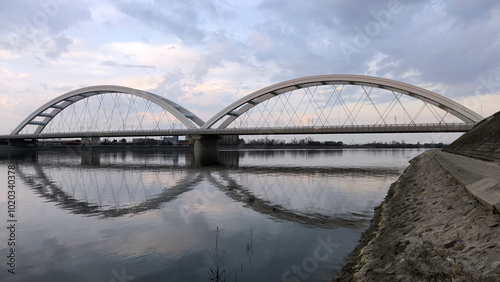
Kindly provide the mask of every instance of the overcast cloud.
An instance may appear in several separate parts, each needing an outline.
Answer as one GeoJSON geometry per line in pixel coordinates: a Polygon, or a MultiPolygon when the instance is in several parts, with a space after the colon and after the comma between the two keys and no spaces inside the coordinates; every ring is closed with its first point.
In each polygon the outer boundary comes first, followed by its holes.
{"type": "Polygon", "coordinates": [[[298,77],[325,74],[364,74],[399,80],[429,89],[456,100],[484,115],[490,115],[499,110],[500,78],[500,1],[485,1],[394,1],[272,0],[254,1],[232,0],[207,1],[203,0],[179,1],[82,1],[54,0],[34,1],[0,0],[0,103],[2,107],[0,133],[6,134],[41,104],[69,90],[100,84],[116,84],[154,92],[181,104],[206,120],[229,103],[265,86],[298,77]]]}

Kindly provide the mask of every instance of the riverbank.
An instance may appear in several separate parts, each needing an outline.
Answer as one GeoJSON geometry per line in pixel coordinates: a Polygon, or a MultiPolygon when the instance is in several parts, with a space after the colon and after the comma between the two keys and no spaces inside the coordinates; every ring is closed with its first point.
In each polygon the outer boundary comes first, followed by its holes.
{"type": "Polygon", "coordinates": [[[38,146],[18,146],[0,145],[0,151],[41,151],[64,150],[68,149],[73,150],[87,150],[91,149],[106,150],[137,149],[145,149],[152,150],[150,149],[161,150],[184,151],[192,151],[194,147],[190,146],[180,146],[166,145],[162,146],[150,145],[140,145],[136,146],[130,145],[94,145],[90,146],[70,145],[64,145],[52,146],[48,145],[38,146]]]}
{"type": "MultiPolygon", "coordinates": [[[[374,149],[431,149],[437,147],[421,146],[416,147],[394,146],[388,146],[356,145],[332,146],[311,146],[307,145],[287,146],[273,145],[275,146],[267,145],[250,145],[246,146],[234,145],[219,145],[219,151],[255,150],[332,150],[355,149],[365,150],[374,149]]],[[[182,146],[170,145],[140,145],[119,144],[115,145],[93,145],[89,146],[71,145],[58,145],[52,146],[48,145],[38,146],[18,146],[0,145],[0,151],[6,151],[47,150],[72,149],[104,149],[108,150],[117,149],[146,149],[169,150],[176,150],[191,151],[195,148],[191,145],[182,146]]]]}
{"type": "Polygon", "coordinates": [[[500,276],[500,214],[494,214],[467,192],[465,188],[444,169],[435,158],[432,151],[428,151],[413,159],[401,177],[391,187],[385,200],[377,209],[369,227],[363,234],[359,246],[344,260],[344,266],[333,281],[497,281],[500,276]]]}

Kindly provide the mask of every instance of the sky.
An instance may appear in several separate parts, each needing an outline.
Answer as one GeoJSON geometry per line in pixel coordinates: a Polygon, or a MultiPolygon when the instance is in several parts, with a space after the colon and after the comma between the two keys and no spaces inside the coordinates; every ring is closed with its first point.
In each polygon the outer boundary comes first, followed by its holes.
{"type": "MultiPolygon", "coordinates": [[[[375,0],[368,1],[302,0],[235,0],[135,1],[43,0],[37,1],[1,0],[0,5],[0,120],[0,134],[7,134],[27,116],[45,102],[69,91],[92,85],[120,85],[156,93],[180,104],[206,120],[232,102],[252,92],[276,83],[300,77],[325,74],[361,74],[394,79],[422,87],[454,100],[484,116],[488,116],[500,110],[500,2],[495,0],[431,1],[375,0]]],[[[430,140],[449,141],[445,134],[425,137],[430,140]]]]}

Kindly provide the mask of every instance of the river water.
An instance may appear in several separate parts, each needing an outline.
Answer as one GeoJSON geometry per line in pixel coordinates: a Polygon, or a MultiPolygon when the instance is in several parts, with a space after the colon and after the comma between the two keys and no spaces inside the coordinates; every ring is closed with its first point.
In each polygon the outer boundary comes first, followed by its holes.
{"type": "Polygon", "coordinates": [[[8,228],[0,228],[1,281],[217,281],[217,272],[221,281],[329,281],[341,268],[343,259],[356,245],[373,214],[373,210],[384,198],[389,187],[408,165],[409,160],[424,151],[417,149],[270,150],[220,151],[218,163],[207,166],[199,165],[192,152],[145,149],[82,150],[76,149],[62,149],[53,151],[0,152],[0,172],[1,178],[0,211],[2,223],[8,227],[8,203],[7,174],[10,166],[15,166],[16,197],[15,220],[15,274],[9,273],[8,257],[11,253],[7,238],[14,236],[8,228]]]}

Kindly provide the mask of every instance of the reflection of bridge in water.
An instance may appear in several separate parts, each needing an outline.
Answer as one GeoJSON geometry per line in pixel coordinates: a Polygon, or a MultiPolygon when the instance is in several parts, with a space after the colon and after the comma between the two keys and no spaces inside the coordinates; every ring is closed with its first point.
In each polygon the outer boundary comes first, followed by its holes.
{"type": "MultiPolygon", "coordinates": [[[[399,170],[353,169],[286,167],[286,172],[296,176],[294,184],[287,188],[277,181],[284,172],[284,168],[246,167],[238,167],[238,154],[221,152],[221,162],[217,169],[198,167],[190,167],[191,152],[168,152],[168,162],[148,158],[147,153],[120,152],[103,154],[97,151],[82,151],[79,163],[75,161],[75,154],[58,154],[59,160],[49,153],[32,152],[32,164],[24,163],[18,170],[18,176],[41,197],[72,213],[109,218],[138,214],[159,209],[171,202],[183,197],[191,197],[192,201],[184,204],[183,209],[192,209],[200,195],[192,195],[187,192],[204,193],[199,188],[202,182],[208,183],[225,196],[259,213],[278,219],[316,227],[332,227],[359,224],[369,219],[365,216],[354,213],[327,214],[314,208],[310,209],[295,206],[291,203],[280,199],[293,197],[298,192],[308,188],[310,180],[317,174],[327,174],[337,176],[372,174],[398,176],[399,170]],[[120,159],[135,159],[134,163],[119,163],[120,159]],[[138,161],[143,158],[146,162],[138,161]]],[[[331,188],[332,184],[327,179],[319,185],[331,188]]],[[[311,199],[300,199],[313,204],[318,200],[313,195],[311,199]]]]}

